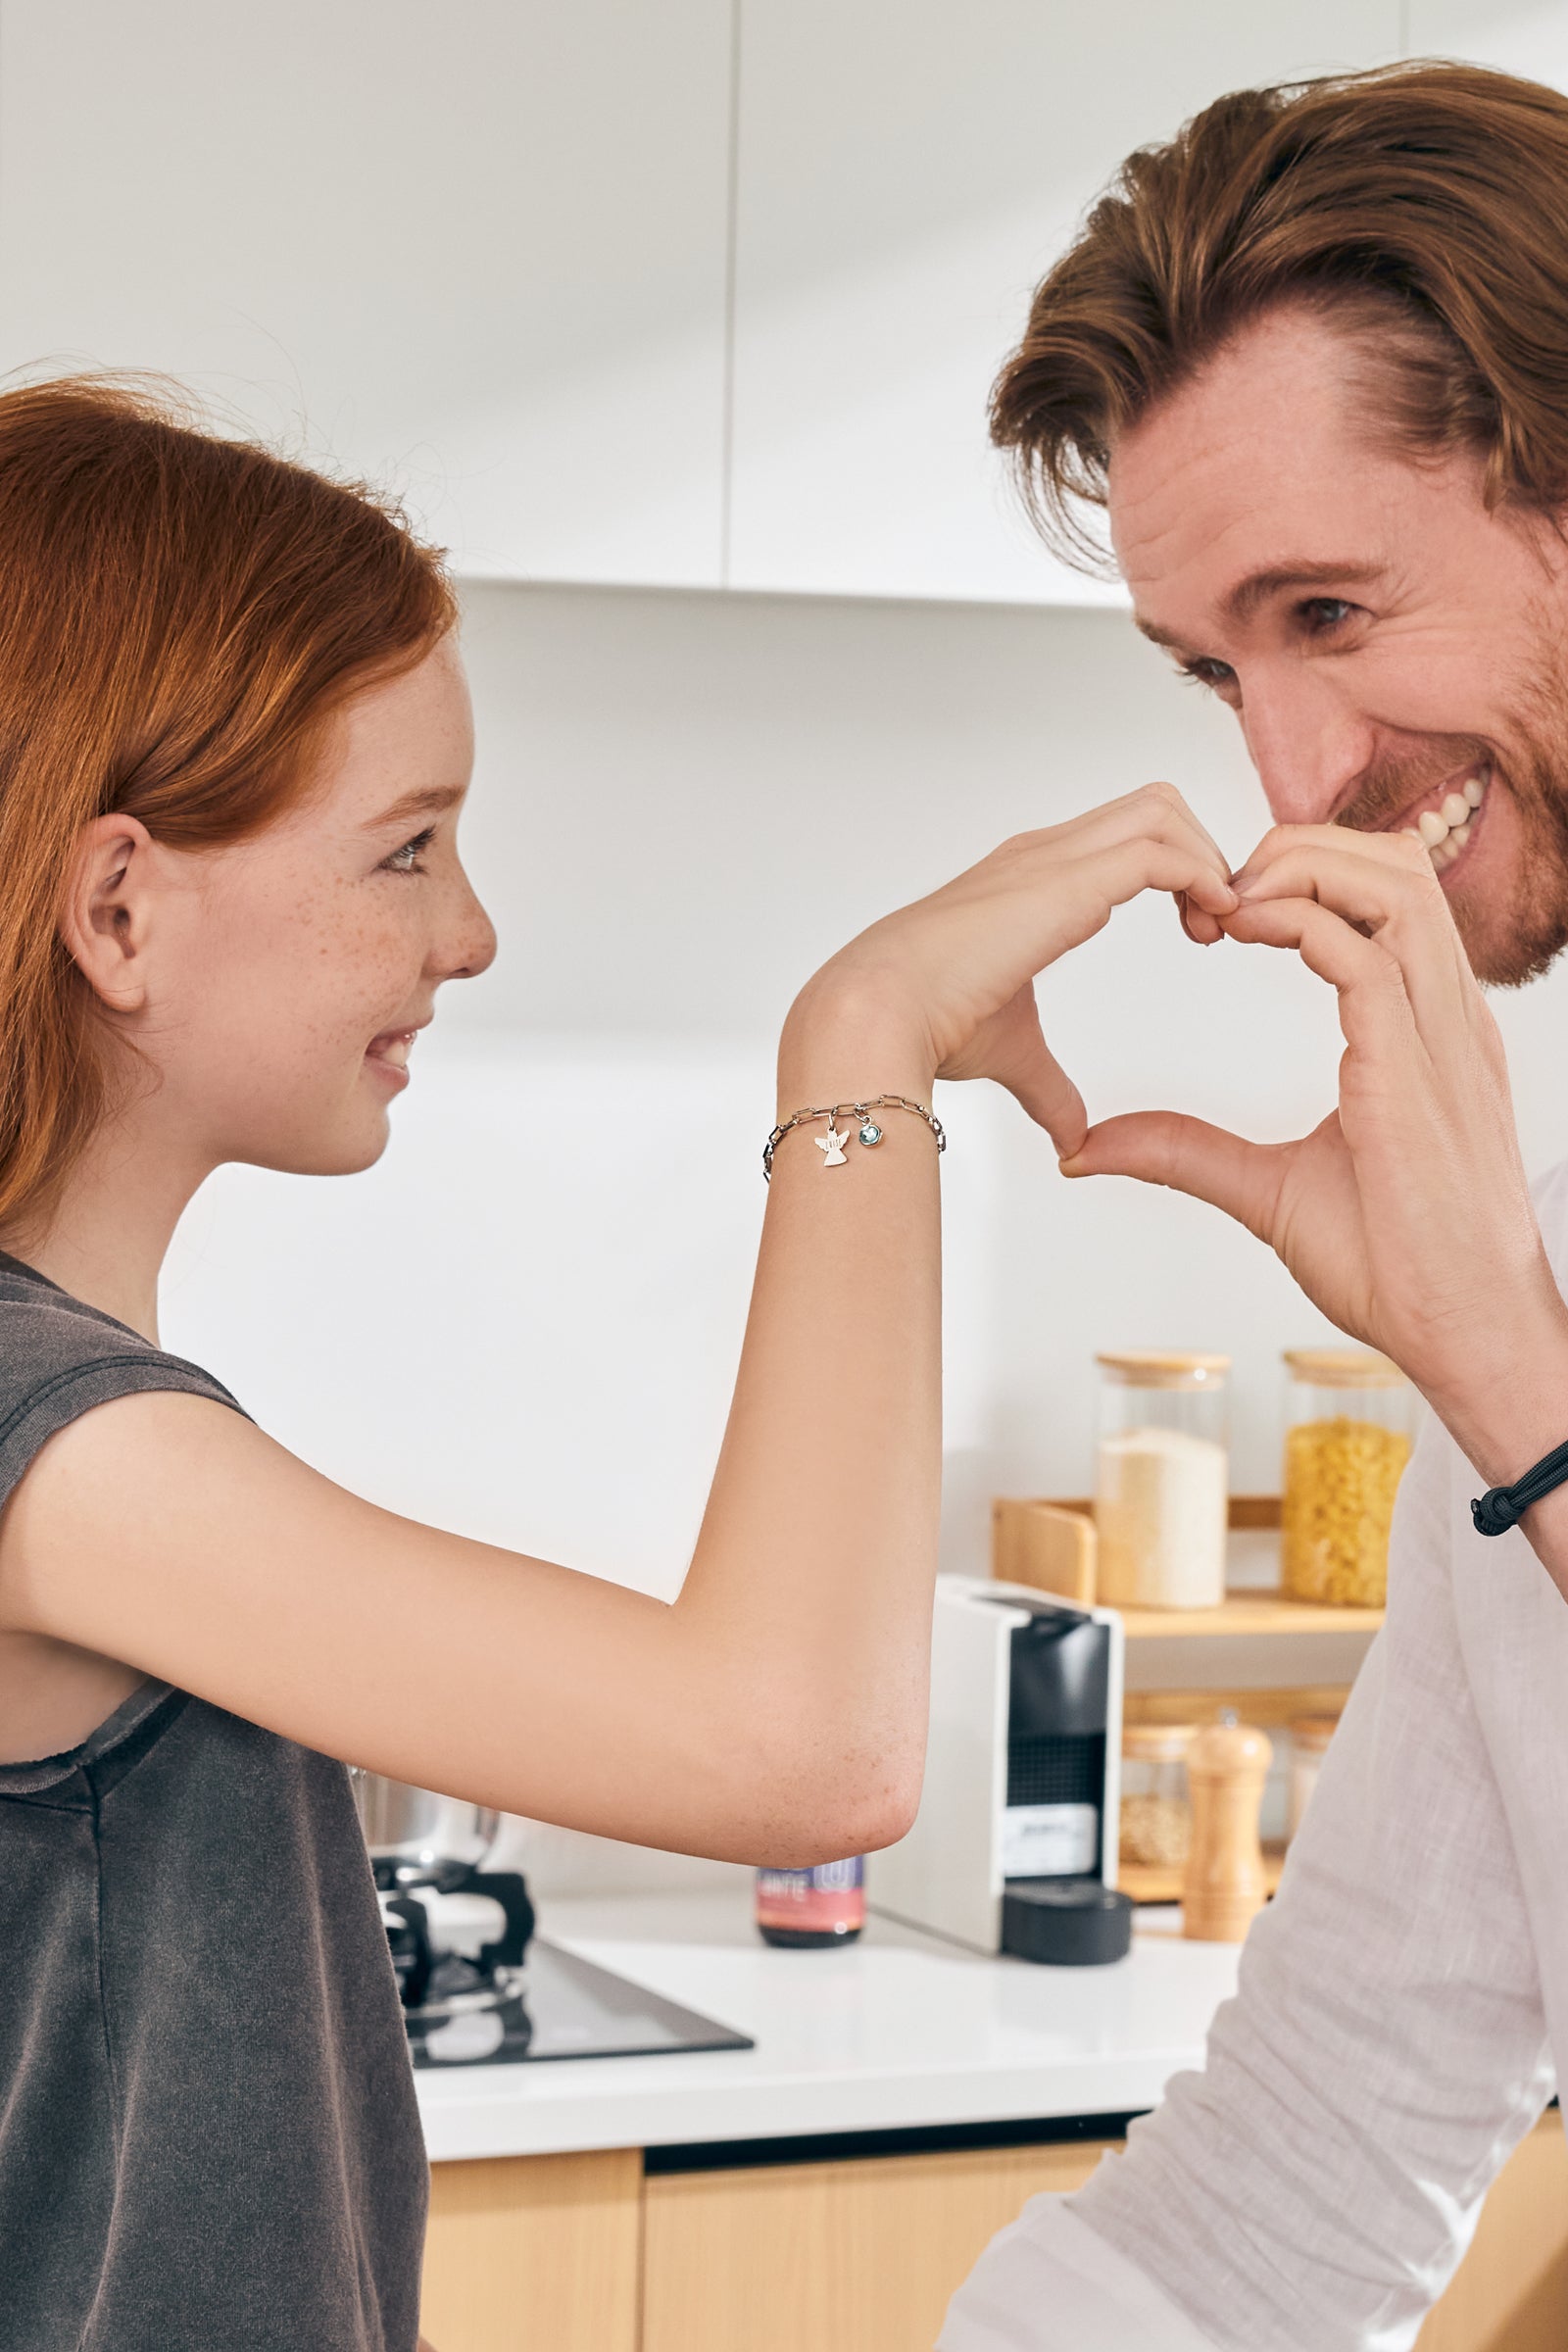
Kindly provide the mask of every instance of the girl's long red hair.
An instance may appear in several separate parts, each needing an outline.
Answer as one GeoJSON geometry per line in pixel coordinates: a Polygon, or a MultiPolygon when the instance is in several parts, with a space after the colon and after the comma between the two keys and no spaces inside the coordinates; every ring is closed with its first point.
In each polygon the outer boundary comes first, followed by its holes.
{"type": "Polygon", "coordinates": [[[46,1214],[72,1165],[109,1109],[114,1076],[92,994],[60,937],[62,900],[82,825],[112,810],[136,815],[156,840],[192,852],[232,843],[269,825],[303,793],[329,716],[357,687],[410,666],[453,625],[456,603],[438,552],[421,545],[392,506],[262,449],[195,426],[172,390],[143,382],[86,377],[44,382],[0,393],[0,1226],[28,1228],[46,1214]]]}

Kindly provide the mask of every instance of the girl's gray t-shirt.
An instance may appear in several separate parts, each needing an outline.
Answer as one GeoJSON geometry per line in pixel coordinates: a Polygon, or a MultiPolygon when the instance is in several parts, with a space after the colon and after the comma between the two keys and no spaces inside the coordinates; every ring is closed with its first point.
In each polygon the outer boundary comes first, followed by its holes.
{"type": "MultiPolygon", "coordinates": [[[[0,2352],[415,2352],[428,2174],[389,1951],[344,1766],[179,1690],[148,1682],[76,1749],[30,1763],[0,1764],[0,2352]]],[[[222,1385],[0,1252],[0,1506],[46,1439],[86,1409],[132,1392],[180,1390],[242,1410],[222,1385]]]]}

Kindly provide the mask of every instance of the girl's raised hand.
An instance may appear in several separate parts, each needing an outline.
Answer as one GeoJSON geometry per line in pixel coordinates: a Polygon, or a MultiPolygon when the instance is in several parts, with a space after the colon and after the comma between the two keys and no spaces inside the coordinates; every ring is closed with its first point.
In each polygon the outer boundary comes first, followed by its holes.
{"type": "MultiPolygon", "coordinates": [[[[1274,829],[1236,877],[1239,906],[1221,921],[1232,939],[1293,950],[1337,991],[1344,1041],[1339,1107],[1306,1138],[1265,1147],[1169,1111],[1108,1119],[1065,1162],[1067,1174],[1123,1173],[1183,1190],[1222,1207],[1274,1249],[1314,1302],[1342,1329],[1391,1355],[1457,1431],[1475,1432],[1486,1451],[1484,1397],[1508,1396],[1537,1367],[1568,1367],[1568,1318],[1544,1250],[1518,1146],[1503,1049],[1425,849],[1400,837],[1324,826],[1274,829]]],[[[1550,1409],[1568,1436],[1568,1389],[1550,1409]]]]}
{"type": "Polygon", "coordinates": [[[941,889],[870,926],[821,968],[797,1001],[790,1027],[807,1030],[845,1011],[880,1028],[912,1024],[910,1051],[924,1072],[951,1079],[991,1078],[1008,1088],[1065,1156],[1079,1148],[1088,1131],[1082,1097],[1044,1043],[1031,985],[1038,972],[1102,929],[1114,907],[1151,889],[1177,895],[1190,925],[1209,919],[1209,932],[1237,906],[1222,854],[1173,787],[1156,783],[1061,825],[1017,836],[941,889]]]}

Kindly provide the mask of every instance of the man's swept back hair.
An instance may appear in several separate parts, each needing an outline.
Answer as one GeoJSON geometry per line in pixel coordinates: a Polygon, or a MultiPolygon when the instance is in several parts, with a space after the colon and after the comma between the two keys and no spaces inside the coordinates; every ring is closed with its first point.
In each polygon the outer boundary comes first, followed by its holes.
{"type": "Polygon", "coordinates": [[[1532,82],[1471,66],[1426,63],[1223,96],[1166,144],[1133,153],[1035,294],[1024,338],[993,388],[992,438],[1013,454],[1026,501],[1050,542],[1084,569],[1104,566],[1082,506],[1103,507],[1113,437],[1190,377],[1241,327],[1280,304],[1305,304],[1344,323],[1361,342],[1374,421],[1396,446],[1419,456],[1471,448],[1483,457],[1488,503],[1554,512],[1568,505],[1568,97],[1532,82]]]}

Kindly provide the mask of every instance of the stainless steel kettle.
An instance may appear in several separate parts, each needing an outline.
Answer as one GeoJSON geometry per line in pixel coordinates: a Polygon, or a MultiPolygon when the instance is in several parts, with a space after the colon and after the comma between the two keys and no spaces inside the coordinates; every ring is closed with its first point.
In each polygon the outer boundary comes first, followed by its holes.
{"type": "Polygon", "coordinates": [[[497,1810],[401,1783],[355,1767],[351,1769],[355,1797],[377,1886],[388,1892],[423,1886],[449,1892],[459,1889],[488,1860],[499,1836],[502,1816],[497,1810]]]}

